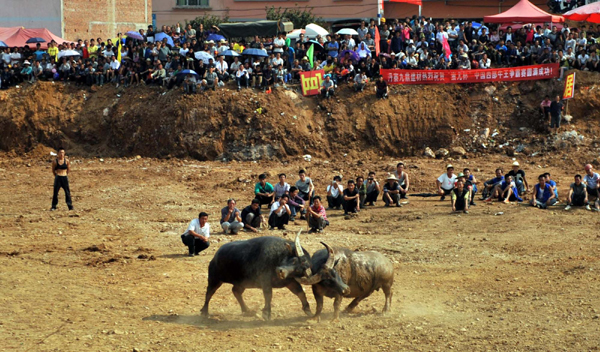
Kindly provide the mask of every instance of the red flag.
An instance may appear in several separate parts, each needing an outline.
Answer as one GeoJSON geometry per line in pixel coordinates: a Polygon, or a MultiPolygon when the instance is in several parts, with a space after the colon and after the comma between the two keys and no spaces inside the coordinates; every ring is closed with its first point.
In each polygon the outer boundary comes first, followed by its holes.
{"type": "Polygon", "coordinates": [[[374,40],[375,44],[375,52],[377,57],[379,56],[380,48],[380,36],[379,31],[377,25],[375,28],[375,36],[374,40]]]}
{"type": "Polygon", "coordinates": [[[443,49],[446,59],[450,60],[451,50],[447,39],[444,35],[443,40],[443,44],[442,42],[443,49]]]}
{"type": "Polygon", "coordinates": [[[387,0],[390,2],[396,2],[407,3],[421,6],[422,4],[422,0],[387,0]]]}

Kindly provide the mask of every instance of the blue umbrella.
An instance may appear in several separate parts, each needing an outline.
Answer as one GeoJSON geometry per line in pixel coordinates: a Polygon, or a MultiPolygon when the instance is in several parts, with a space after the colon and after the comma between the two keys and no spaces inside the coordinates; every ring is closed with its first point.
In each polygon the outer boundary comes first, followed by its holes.
{"type": "Polygon", "coordinates": [[[42,43],[46,42],[46,40],[42,38],[38,37],[32,37],[25,42],[28,43],[42,43]]]}
{"type": "Polygon", "coordinates": [[[174,43],[172,37],[162,32],[159,33],[155,34],[155,42],[157,42],[161,41],[165,38],[167,38],[167,44],[174,46],[174,43]]]}
{"type": "Polygon", "coordinates": [[[185,75],[190,74],[194,75],[199,76],[194,70],[186,69],[180,71],[176,74],[179,75],[185,75]]]}
{"type": "Polygon", "coordinates": [[[212,40],[216,42],[221,41],[219,40],[223,40],[227,39],[223,36],[218,34],[211,34],[205,39],[208,41],[212,40]]]}
{"type": "Polygon", "coordinates": [[[144,39],[142,35],[138,32],[134,31],[129,31],[125,33],[126,36],[130,38],[138,40],[142,40],[144,39]]]}
{"type": "Polygon", "coordinates": [[[8,45],[2,41],[0,41],[0,47],[8,47],[8,45]]]}
{"type": "Polygon", "coordinates": [[[269,56],[264,49],[245,49],[242,53],[242,55],[256,56],[261,57],[267,57],[269,56]]]}
{"type": "Polygon", "coordinates": [[[237,57],[242,55],[233,50],[227,50],[220,54],[221,55],[226,56],[237,57]]]}
{"type": "Polygon", "coordinates": [[[472,27],[476,29],[480,28],[483,25],[480,23],[476,22],[472,22],[472,27]]]}

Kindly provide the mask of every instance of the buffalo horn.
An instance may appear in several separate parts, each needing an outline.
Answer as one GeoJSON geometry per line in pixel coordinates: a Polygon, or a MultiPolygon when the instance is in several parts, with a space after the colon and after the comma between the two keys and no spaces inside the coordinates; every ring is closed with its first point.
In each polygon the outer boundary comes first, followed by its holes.
{"type": "Polygon", "coordinates": [[[309,277],[295,278],[300,284],[305,285],[313,285],[319,283],[321,280],[321,275],[317,273],[309,277]]]}
{"type": "Polygon", "coordinates": [[[327,244],[325,242],[321,242],[326,248],[328,252],[328,257],[326,262],[324,265],[325,267],[330,269],[333,268],[334,264],[335,257],[335,253],[332,247],[331,247],[327,244]]]}
{"type": "Polygon", "coordinates": [[[302,231],[302,229],[300,229],[300,230],[296,236],[295,241],[296,256],[300,257],[304,256],[304,253],[300,243],[300,237],[299,237],[302,231]]]}

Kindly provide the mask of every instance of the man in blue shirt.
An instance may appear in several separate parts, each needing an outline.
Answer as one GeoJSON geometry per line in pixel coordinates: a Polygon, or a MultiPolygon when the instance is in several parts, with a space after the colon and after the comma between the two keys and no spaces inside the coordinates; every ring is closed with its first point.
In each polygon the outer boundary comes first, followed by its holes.
{"type": "Polygon", "coordinates": [[[326,50],[328,51],[328,55],[334,58],[338,57],[339,45],[336,40],[337,39],[333,38],[329,35],[328,36],[328,41],[326,44],[326,50]]]}
{"type": "Polygon", "coordinates": [[[534,206],[540,209],[545,209],[549,206],[555,204],[557,200],[551,186],[546,183],[545,175],[542,174],[538,177],[539,183],[535,185],[532,199],[530,202],[531,206],[534,206]]]}
{"type": "Polygon", "coordinates": [[[544,174],[546,183],[550,185],[552,188],[554,194],[557,201],[559,201],[557,186],[556,182],[551,179],[551,177],[550,173],[546,173],[544,174]]]}
{"type": "Polygon", "coordinates": [[[484,188],[482,192],[482,196],[481,200],[483,200],[487,202],[491,202],[491,197],[492,199],[494,189],[498,186],[504,181],[503,170],[502,168],[498,168],[495,172],[496,173],[496,177],[485,182],[484,183],[484,188]]]}

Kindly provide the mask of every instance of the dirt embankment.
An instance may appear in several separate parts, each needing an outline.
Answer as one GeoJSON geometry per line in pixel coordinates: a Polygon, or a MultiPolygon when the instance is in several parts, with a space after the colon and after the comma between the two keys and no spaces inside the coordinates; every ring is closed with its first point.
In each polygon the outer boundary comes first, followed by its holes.
{"type": "Polygon", "coordinates": [[[587,138],[583,141],[550,140],[545,137],[545,124],[540,118],[539,103],[545,94],[554,95],[561,91],[563,83],[552,80],[502,84],[423,86],[393,86],[389,100],[377,101],[370,89],[358,95],[345,86],[338,89],[338,98],[327,101],[304,97],[292,90],[280,90],[268,95],[250,90],[236,91],[226,89],[193,96],[183,96],[180,90],[164,91],[154,87],[143,87],[120,89],[109,87],[87,89],[45,82],[0,92],[0,103],[4,106],[0,113],[0,149],[22,154],[43,146],[52,148],[63,146],[83,156],[107,156],[190,157],[201,160],[229,159],[240,160],[279,159],[306,154],[323,157],[346,154],[351,157],[366,153],[395,156],[420,155],[427,146],[433,150],[462,146],[469,154],[478,155],[494,152],[522,153],[545,152],[591,144],[599,131],[600,111],[599,74],[580,72],[577,78],[577,96],[569,104],[569,113],[574,116],[572,127],[587,138]]]}

